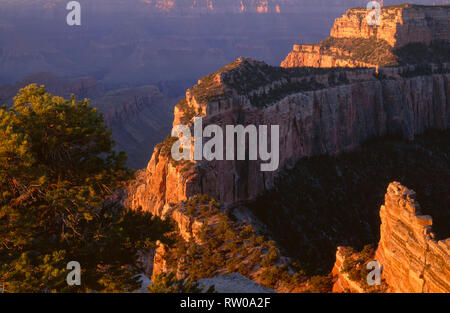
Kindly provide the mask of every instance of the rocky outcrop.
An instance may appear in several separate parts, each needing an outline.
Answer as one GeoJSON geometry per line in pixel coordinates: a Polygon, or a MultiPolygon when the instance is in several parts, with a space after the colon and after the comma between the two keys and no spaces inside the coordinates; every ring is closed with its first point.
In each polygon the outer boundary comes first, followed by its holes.
{"type": "Polygon", "coordinates": [[[432,228],[433,221],[431,216],[421,215],[420,206],[415,199],[415,192],[406,188],[399,183],[395,182],[389,185],[384,204],[380,209],[381,225],[381,237],[376,254],[376,258],[383,267],[382,275],[392,292],[428,292],[435,293],[450,292],[450,238],[443,240],[436,240],[432,228]]]}
{"type": "MultiPolygon", "coordinates": [[[[399,182],[394,182],[389,185],[385,198],[385,203],[381,206],[380,213],[381,220],[380,239],[374,258],[380,265],[382,272],[381,276],[382,282],[379,290],[386,292],[419,293],[450,293],[450,238],[443,240],[437,240],[432,230],[432,217],[427,215],[421,215],[420,206],[415,199],[415,192],[403,186],[399,182]]],[[[336,262],[332,272],[336,280],[332,291],[339,292],[366,292],[368,287],[366,281],[353,281],[343,270],[345,259],[356,255],[349,255],[344,247],[339,247],[336,254],[336,262]]]]}
{"type": "Polygon", "coordinates": [[[449,41],[450,35],[450,6],[446,5],[438,6],[422,6],[407,4],[403,5],[383,7],[381,10],[380,25],[369,25],[366,18],[370,11],[362,8],[348,10],[342,17],[336,19],[330,33],[330,37],[322,42],[311,45],[294,45],[293,50],[282,63],[281,67],[298,67],[302,66],[315,67],[371,67],[396,65],[403,61],[396,56],[396,50],[412,43],[419,43],[428,45],[432,42],[441,41],[449,41]]]}
{"type": "MultiPolygon", "coordinates": [[[[145,267],[144,273],[153,279],[158,275],[164,273],[175,273],[178,279],[185,279],[198,280],[239,272],[239,276],[233,275],[218,279],[217,283],[227,290],[234,281],[236,290],[242,290],[242,283],[248,287],[257,285],[253,283],[249,284],[249,280],[269,286],[277,290],[291,290],[296,287],[300,288],[305,279],[301,280],[298,285],[293,286],[294,269],[290,266],[292,259],[280,255],[279,249],[274,242],[264,240],[263,236],[256,237],[256,233],[253,227],[247,223],[238,221],[232,221],[224,212],[219,203],[205,195],[198,195],[180,203],[168,206],[169,208],[163,211],[163,218],[171,217],[176,223],[179,230],[172,234],[173,244],[169,246],[158,242],[157,248],[141,255],[141,260],[145,267]],[[246,277],[245,281],[241,281],[242,275],[246,277]],[[239,280],[233,281],[235,276],[239,280]]],[[[298,280],[303,277],[298,275],[294,277],[298,280]]]]}
{"type": "Polygon", "coordinates": [[[147,168],[138,172],[136,178],[128,188],[128,192],[127,205],[132,208],[136,208],[141,207],[155,215],[164,216],[166,204],[184,201],[191,195],[200,193],[200,189],[198,185],[198,176],[194,169],[189,169],[183,172],[181,166],[173,163],[169,155],[161,154],[162,146],[158,145],[155,149],[147,168]]]}
{"type": "MultiPolygon", "coordinates": [[[[325,154],[336,154],[353,149],[369,138],[390,134],[401,134],[408,140],[430,128],[445,129],[450,125],[450,75],[442,72],[448,71],[448,66],[431,68],[432,75],[424,75],[414,66],[390,69],[380,69],[378,74],[371,69],[331,72],[299,73],[295,70],[284,70],[246,59],[240,59],[228,68],[205,79],[186,93],[186,104],[176,109],[175,124],[180,123],[180,119],[189,107],[197,115],[203,115],[203,127],[212,123],[220,125],[280,125],[279,169],[288,168],[304,157],[325,154]],[[249,81],[247,74],[260,72],[258,83],[249,81]],[[245,83],[253,84],[251,89],[243,90],[245,83]],[[278,80],[272,79],[276,75],[278,80]]],[[[187,166],[174,163],[168,154],[162,156],[161,147],[157,147],[145,172],[143,181],[130,196],[129,200],[133,207],[141,206],[146,210],[159,214],[166,203],[182,201],[198,193],[209,194],[227,206],[231,206],[252,200],[273,186],[279,171],[265,172],[260,171],[261,161],[196,161],[187,166]]]]}
{"type": "Polygon", "coordinates": [[[419,5],[406,4],[395,6],[386,6],[381,9],[381,16],[380,25],[374,25],[372,26],[367,23],[367,16],[370,11],[366,9],[352,9],[347,11],[341,18],[337,18],[330,32],[330,36],[336,38],[359,38],[383,40],[387,42],[390,46],[398,48],[409,43],[418,42],[429,43],[435,40],[449,40],[450,36],[449,20],[450,18],[450,6],[446,5],[438,6],[427,6],[419,5]]]}
{"type": "Polygon", "coordinates": [[[303,67],[301,66],[310,67],[324,68],[341,67],[349,67],[353,68],[360,67],[376,67],[376,64],[367,63],[353,58],[351,51],[339,47],[333,46],[329,47],[321,45],[310,45],[304,44],[302,45],[294,45],[293,50],[280,65],[283,67],[303,67]]]}
{"type": "Polygon", "coordinates": [[[358,281],[354,281],[350,279],[348,274],[342,271],[345,259],[350,256],[348,256],[344,247],[338,247],[336,254],[336,259],[335,264],[332,271],[332,274],[335,280],[333,286],[332,292],[337,293],[351,292],[354,293],[364,293],[365,291],[364,287],[362,283],[358,281]]]}

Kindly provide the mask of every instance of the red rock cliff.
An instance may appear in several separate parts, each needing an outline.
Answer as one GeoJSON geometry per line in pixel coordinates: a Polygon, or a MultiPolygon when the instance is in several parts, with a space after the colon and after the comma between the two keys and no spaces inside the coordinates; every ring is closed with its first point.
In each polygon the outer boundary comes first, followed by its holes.
{"type": "Polygon", "coordinates": [[[389,185],[384,204],[380,209],[381,225],[381,237],[376,254],[376,258],[383,267],[382,275],[392,292],[450,292],[450,238],[443,240],[436,240],[432,228],[432,216],[421,215],[420,206],[415,199],[415,192],[395,182],[389,185]]]}
{"type": "MultiPolygon", "coordinates": [[[[280,125],[280,162],[279,169],[288,168],[304,157],[325,154],[336,154],[353,149],[369,138],[392,133],[400,133],[406,138],[410,139],[430,128],[445,129],[450,125],[450,75],[446,74],[423,75],[419,74],[404,75],[415,71],[414,67],[389,69],[380,69],[380,73],[387,79],[378,79],[373,69],[353,70],[336,73],[310,74],[296,78],[289,70],[278,80],[271,80],[272,71],[278,73],[278,69],[251,60],[241,59],[229,70],[214,74],[209,82],[202,82],[187,92],[187,101],[183,109],[177,106],[174,124],[180,123],[187,106],[203,117],[203,126],[213,123],[220,125],[280,125]],[[263,72],[257,84],[243,94],[237,88],[246,78],[246,72],[263,72]],[[208,99],[202,92],[211,93],[214,88],[218,90],[213,99],[208,99]],[[288,88],[300,88],[292,91],[288,88]]],[[[129,199],[132,207],[141,207],[160,215],[165,204],[178,202],[200,193],[206,193],[228,206],[252,200],[273,186],[279,171],[265,172],[260,171],[260,161],[204,161],[179,164],[172,162],[168,154],[162,154],[161,144],[155,150],[147,169],[142,172],[129,199]]]]}
{"type": "Polygon", "coordinates": [[[337,18],[330,33],[330,37],[319,43],[310,45],[306,44],[294,45],[293,50],[281,64],[282,67],[299,67],[303,66],[314,67],[369,67],[397,65],[399,61],[395,54],[395,50],[411,43],[418,43],[429,44],[433,41],[448,41],[450,37],[450,5],[434,6],[424,6],[405,4],[406,5],[382,7],[380,18],[380,25],[369,25],[366,20],[369,10],[361,8],[348,10],[341,18],[337,18]]]}
{"type": "MultiPolygon", "coordinates": [[[[374,258],[380,265],[382,269],[382,282],[380,287],[372,291],[410,293],[450,293],[450,238],[438,241],[432,231],[432,216],[421,215],[419,203],[415,199],[415,192],[403,186],[399,182],[394,182],[389,185],[385,198],[385,204],[381,206],[380,213],[381,220],[380,239],[374,258]]],[[[333,272],[336,278],[333,291],[338,292],[367,292],[368,286],[364,279],[360,281],[353,281],[343,270],[344,259],[351,256],[346,255],[346,249],[339,247],[336,256],[336,261],[333,272]]]]}

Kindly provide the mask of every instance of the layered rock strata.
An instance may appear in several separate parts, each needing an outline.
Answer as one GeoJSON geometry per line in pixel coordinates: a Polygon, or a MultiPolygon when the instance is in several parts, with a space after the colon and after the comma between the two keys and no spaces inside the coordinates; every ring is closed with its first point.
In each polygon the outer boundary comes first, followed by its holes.
{"type": "Polygon", "coordinates": [[[415,192],[406,188],[399,183],[395,182],[389,185],[384,204],[379,211],[382,223],[380,231],[381,236],[376,253],[376,258],[383,267],[382,275],[392,292],[414,292],[418,293],[425,292],[450,292],[450,238],[443,240],[436,240],[432,228],[433,221],[431,216],[421,215],[420,206],[415,199],[415,192]]]}
{"type": "Polygon", "coordinates": [[[367,21],[368,14],[374,14],[370,10],[359,8],[348,10],[342,17],[335,20],[328,39],[316,44],[310,44],[294,45],[293,50],[282,63],[281,67],[372,67],[397,65],[400,61],[396,55],[395,50],[413,43],[429,44],[438,41],[450,41],[450,5],[428,6],[406,4],[404,5],[383,7],[380,12],[380,24],[370,25],[367,21]]]}
{"type": "MultiPolygon", "coordinates": [[[[415,192],[394,181],[389,185],[385,198],[385,203],[381,206],[380,213],[381,220],[380,239],[374,259],[380,263],[382,283],[381,290],[389,292],[414,293],[450,293],[450,238],[442,240],[437,240],[432,230],[433,221],[431,216],[421,214],[420,205],[415,199],[415,192]]],[[[339,247],[336,256],[336,262],[333,270],[336,280],[333,288],[334,292],[366,292],[368,287],[365,281],[352,281],[347,274],[343,273],[343,266],[346,256],[344,247],[339,247]]]]}
{"type": "MultiPolygon", "coordinates": [[[[224,125],[279,125],[279,169],[289,168],[304,157],[326,154],[332,155],[353,149],[369,138],[391,134],[400,134],[409,140],[429,129],[447,129],[450,123],[450,83],[447,65],[427,68],[426,74],[414,66],[399,68],[380,69],[378,74],[372,69],[323,72],[319,69],[315,73],[275,68],[247,59],[240,59],[223,71],[214,74],[187,91],[184,104],[175,109],[174,125],[180,124],[184,118],[189,124],[194,116],[203,116],[203,127],[210,124],[224,125]],[[259,73],[258,82],[252,82],[248,73],[259,73]],[[188,112],[194,113],[186,119],[188,112]]],[[[218,161],[172,162],[170,155],[170,144],[165,143],[156,147],[146,170],[141,173],[128,199],[130,206],[135,208],[139,206],[158,215],[162,213],[164,206],[169,203],[176,203],[196,194],[208,194],[229,207],[252,200],[265,191],[273,187],[279,171],[265,172],[260,170],[261,161],[218,161]]]]}

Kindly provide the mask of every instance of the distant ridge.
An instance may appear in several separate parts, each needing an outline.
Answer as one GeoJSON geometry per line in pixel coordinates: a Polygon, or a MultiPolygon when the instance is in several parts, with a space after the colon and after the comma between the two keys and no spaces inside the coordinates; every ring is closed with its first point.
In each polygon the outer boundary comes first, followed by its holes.
{"type": "Polygon", "coordinates": [[[362,67],[395,66],[405,64],[428,62],[446,62],[450,57],[450,5],[420,5],[405,4],[401,5],[383,7],[381,11],[381,24],[372,26],[365,21],[369,11],[365,8],[356,8],[348,10],[342,17],[336,19],[330,32],[330,36],[321,42],[314,44],[308,44],[294,45],[293,50],[280,65],[284,67],[299,67],[303,66],[316,67],[362,67]]]}

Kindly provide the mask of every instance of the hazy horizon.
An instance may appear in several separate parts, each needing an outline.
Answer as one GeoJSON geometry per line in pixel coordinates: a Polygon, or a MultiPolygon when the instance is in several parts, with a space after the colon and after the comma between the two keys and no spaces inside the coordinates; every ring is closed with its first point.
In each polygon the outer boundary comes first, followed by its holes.
{"type": "MultiPolygon", "coordinates": [[[[366,1],[345,0],[327,1],[283,0],[263,2],[259,0],[235,1],[214,0],[196,1],[194,6],[189,1],[139,0],[81,0],[82,12],[82,26],[68,26],[65,21],[67,13],[65,0],[34,1],[28,0],[0,0],[0,84],[16,82],[31,74],[39,72],[49,72],[62,77],[91,76],[100,81],[109,89],[157,83],[163,81],[193,81],[216,70],[242,56],[261,60],[273,65],[278,65],[290,51],[293,44],[317,42],[328,36],[332,22],[349,8],[366,5],[366,1]],[[261,3],[266,3],[262,10],[261,3]]],[[[444,4],[450,1],[425,1],[408,1],[423,4],[444,4]]],[[[384,5],[400,4],[405,1],[384,1],[384,5]]]]}

